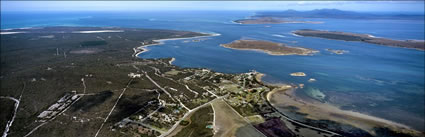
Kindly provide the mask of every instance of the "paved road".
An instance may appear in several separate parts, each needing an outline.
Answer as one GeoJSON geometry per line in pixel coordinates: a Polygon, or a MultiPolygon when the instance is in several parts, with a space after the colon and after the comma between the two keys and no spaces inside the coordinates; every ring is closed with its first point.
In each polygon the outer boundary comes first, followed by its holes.
{"type": "Polygon", "coordinates": [[[341,135],[335,132],[327,130],[327,129],[318,128],[313,126],[308,125],[293,119],[276,109],[269,101],[269,100],[264,98],[264,94],[262,94],[262,98],[266,100],[267,104],[275,111],[282,115],[283,117],[284,118],[289,121],[293,123],[295,123],[310,129],[326,133],[334,135],[341,136],[341,135]]]}
{"type": "Polygon", "coordinates": [[[193,109],[188,111],[179,121],[174,124],[172,128],[171,128],[165,133],[160,135],[159,137],[164,137],[171,133],[179,124],[179,123],[192,113],[199,109],[208,105],[212,103],[210,102],[212,102],[218,99],[221,99],[227,96],[222,96],[217,98],[216,98],[208,102],[193,109]]]}
{"type": "Polygon", "coordinates": [[[15,106],[13,115],[11,120],[7,122],[5,129],[3,133],[2,137],[7,137],[9,130],[9,129],[12,125],[16,116],[21,100],[23,93],[26,87],[25,81],[23,84],[23,89],[22,87],[21,93],[18,99],[11,97],[0,97],[1,98],[11,99],[11,100],[15,101],[14,107],[15,106]]]}

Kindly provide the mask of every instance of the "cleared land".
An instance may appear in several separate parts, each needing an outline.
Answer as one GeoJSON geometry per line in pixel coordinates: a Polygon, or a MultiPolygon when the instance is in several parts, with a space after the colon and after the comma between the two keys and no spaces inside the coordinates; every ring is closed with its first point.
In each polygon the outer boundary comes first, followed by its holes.
{"type": "Polygon", "coordinates": [[[221,44],[221,46],[228,48],[242,50],[250,50],[261,51],[271,55],[310,55],[315,53],[319,51],[306,48],[298,47],[288,46],[282,43],[277,43],[268,41],[258,40],[237,40],[227,44],[221,44]]]}
{"type": "Polygon", "coordinates": [[[412,49],[425,50],[425,41],[423,40],[396,40],[385,38],[380,38],[365,34],[350,33],[344,32],[332,31],[312,30],[307,29],[303,30],[298,30],[293,32],[294,34],[303,36],[316,37],[338,40],[353,41],[357,41],[369,43],[374,44],[389,46],[397,47],[412,48],[412,49]]]}

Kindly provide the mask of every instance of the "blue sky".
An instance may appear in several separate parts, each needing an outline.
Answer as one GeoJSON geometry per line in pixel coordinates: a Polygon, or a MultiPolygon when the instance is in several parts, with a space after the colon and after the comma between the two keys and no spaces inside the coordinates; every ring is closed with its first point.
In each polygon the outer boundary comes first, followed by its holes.
{"type": "Polygon", "coordinates": [[[159,11],[168,10],[285,10],[289,9],[302,10],[308,10],[326,8],[333,8],[345,10],[358,11],[389,12],[411,12],[424,13],[424,1],[268,1],[264,2],[256,1],[126,1],[122,2],[114,1],[1,1],[1,11],[144,11],[161,10],[159,11]]]}

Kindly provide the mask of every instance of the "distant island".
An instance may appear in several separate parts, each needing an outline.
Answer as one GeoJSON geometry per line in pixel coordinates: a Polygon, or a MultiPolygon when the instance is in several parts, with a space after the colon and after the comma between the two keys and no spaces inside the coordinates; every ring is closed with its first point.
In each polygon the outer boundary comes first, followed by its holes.
{"type": "Polygon", "coordinates": [[[381,38],[375,37],[371,35],[365,34],[350,33],[346,32],[331,31],[317,30],[304,29],[302,30],[298,30],[293,32],[294,34],[302,36],[315,37],[338,40],[353,41],[358,41],[363,42],[388,46],[399,47],[409,48],[421,50],[425,50],[424,46],[425,42],[422,40],[396,40],[385,38],[381,38]]]}
{"type": "Polygon", "coordinates": [[[316,50],[299,47],[288,46],[282,43],[277,43],[268,41],[258,40],[237,40],[227,44],[221,44],[221,46],[228,48],[234,49],[245,50],[256,50],[264,52],[270,55],[310,55],[315,53],[319,51],[316,50]]]}
{"type": "Polygon", "coordinates": [[[328,18],[349,19],[398,19],[421,20],[425,19],[423,14],[419,14],[405,13],[406,14],[398,13],[371,13],[361,12],[347,11],[335,9],[314,9],[316,10],[304,11],[291,10],[279,11],[269,11],[257,12],[255,16],[252,17],[269,17],[290,18],[328,18]]]}
{"type": "Polygon", "coordinates": [[[286,20],[281,18],[267,17],[259,17],[259,18],[241,19],[233,21],[236,23],[245,24],[277,24],[294,23],[304,23],[317,24],[324,23],[322,22],[306,21],[302,21],[286,20]]]}

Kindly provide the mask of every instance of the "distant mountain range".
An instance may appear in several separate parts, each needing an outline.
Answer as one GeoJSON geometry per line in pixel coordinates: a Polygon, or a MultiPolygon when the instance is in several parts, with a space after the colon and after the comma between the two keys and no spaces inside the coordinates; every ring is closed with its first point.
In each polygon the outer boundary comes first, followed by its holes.
{"type": "Polygon", "coordinates": [[[257,12],[255,16],[253,17],[273,17],[294,18],[342,18],[361,19],[424,19],[424,15],[422,14],[415,14],[387,13],[370,13],[360,12],[346,11],[335,9],[315,9],[317,10],[305,11],[288,10],[284,11],[267,11],[257,12]]]}

